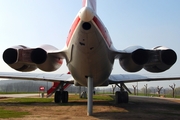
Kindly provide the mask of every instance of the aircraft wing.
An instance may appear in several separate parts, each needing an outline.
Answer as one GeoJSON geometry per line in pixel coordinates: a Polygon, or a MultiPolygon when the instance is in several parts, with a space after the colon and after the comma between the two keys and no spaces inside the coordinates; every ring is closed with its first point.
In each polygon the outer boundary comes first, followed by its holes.
{"type": "Polygon", "coordinates": [[[74,82],[74,78],[70,75],[72,74],[54,74],[38,73],[18,73],[4,72],[0,72],[0,76],[1,80],[2,78],[6,79],[10,79],[25,80],[29,80],[40,81],[44,81],[57,82],[64,81],[65,83],[69,83],[73,84],[74,82]]]}
{"type": "Polygon", "coordinates": [[[146,76],[135,74],[112,74],[114,75],[110,75],[108,79],[109,83],[109,84],[122,83],[120,82],[126,83],[135,82],[150,81],[154,81],[169,80],[180,80],[180,77],[178,76],[169,77],[155,76],[146,76]]]}

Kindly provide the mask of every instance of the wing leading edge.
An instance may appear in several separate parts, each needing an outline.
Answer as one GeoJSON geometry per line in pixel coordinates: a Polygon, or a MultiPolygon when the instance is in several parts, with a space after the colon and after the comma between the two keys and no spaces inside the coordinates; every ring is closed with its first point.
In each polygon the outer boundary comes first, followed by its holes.
{"type": "Polygon", "coordinates": [[[121,82],[125,83],[136,82],[151,81],[171,80],[180,80],[180,77],[179,76],[167,77],[155,76],[157,77],[153,76],[147,76],[135,74],[112,74],[114,75],[110,75],[108,79],[109,84],[123,83],[121,82]]]}
{"type": "Polygon", "coordinates": [[[3,79],[1,78],[8,79],[13,79],[24,80],[28,80],[41,81],[45,81],[56,82],[60,82],[62,81],[66,83],[70,83],[73,84],[74,82],[74,78],[70,75],[72,74],[54,74],[38,73],[40,74],[36,73],[18,73],[4,72],[0,72],[0,78],[3,79]]]}

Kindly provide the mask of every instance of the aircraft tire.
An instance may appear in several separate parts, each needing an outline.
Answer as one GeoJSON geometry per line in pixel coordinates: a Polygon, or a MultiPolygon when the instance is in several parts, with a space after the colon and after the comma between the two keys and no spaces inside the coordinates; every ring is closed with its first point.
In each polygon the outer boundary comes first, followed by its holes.
{"type": "Polygon", "coordinates": [[[116,104],[123,103],[128,103],[129,99],[128,93],[126,91],[120,92],[122,91],[116,91],[115,96],[115,102],[116,104]]]}
{"type": "Polygon", "coordinates": [[[122,103],[122,97],[120,96],[122,96],[120,91],[116,91],[115,96],[115,100],[116,104],[122,103]]]}
{"type": "Polygon", "coordinates": [[[68,103],[68,91],[63,91],[62,94],[62,103],[68,103]]]}
{"type": "Polygon", "coordinates": [[[54,100],[55,103],[60,103],[61,101],[61,92],[60,91],[56,91],[55,93],[54,100]]]}
{"type": "Polygon", "coordinates": [[[125,92],[122,92],[123,99],[123,103],[128,103],[129,101],[129,99],[128,92],[124,91],[125,92]]]}

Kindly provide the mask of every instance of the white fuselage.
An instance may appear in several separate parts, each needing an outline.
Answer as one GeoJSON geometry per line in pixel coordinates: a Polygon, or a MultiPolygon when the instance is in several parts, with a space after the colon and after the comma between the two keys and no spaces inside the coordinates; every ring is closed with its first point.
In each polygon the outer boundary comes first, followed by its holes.
{"type": "Polygon", "coordinates": [[[69,34],[67,41],[67,65],[72,75],[77,82],[81,85],[86,86],[87,84],[87,77],[89,77],[93,78],[93,86],[99,86],[106,83],[106,81],[110,74],[112,70],[112,68],[114,61],[114,57],[112,53],[111,55],[112,44],[111,40],[109,36],[108,32],[101,21],[98,17],[90,8],[86,7],[82,8],[74,21],[70,31],[69,34]]]}

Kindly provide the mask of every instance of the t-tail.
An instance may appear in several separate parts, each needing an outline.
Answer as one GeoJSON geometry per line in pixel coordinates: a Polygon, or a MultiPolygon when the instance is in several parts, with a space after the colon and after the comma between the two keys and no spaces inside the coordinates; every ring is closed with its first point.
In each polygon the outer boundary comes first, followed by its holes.
{"type": "Polygon", "coordinates": [[[88,7],[95,11],[96,14],[96,0],[83,0],[82,6],[84,7],[88,7]]]}

